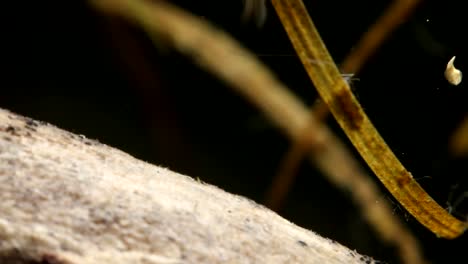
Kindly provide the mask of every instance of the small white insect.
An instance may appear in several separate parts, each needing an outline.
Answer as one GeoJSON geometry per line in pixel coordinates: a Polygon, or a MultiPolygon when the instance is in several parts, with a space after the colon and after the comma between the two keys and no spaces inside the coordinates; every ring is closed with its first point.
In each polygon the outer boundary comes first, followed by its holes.
{"type": "Polygon", "coordinates": [[[462,73],[460,70],[456,69],[454,65],[454,61],[456,57],[454,56],[448,63],[446,69],[444,73],[445,77],[449,83],[453,85],[457,85],[461,83],[462,79],[462,73]]]}

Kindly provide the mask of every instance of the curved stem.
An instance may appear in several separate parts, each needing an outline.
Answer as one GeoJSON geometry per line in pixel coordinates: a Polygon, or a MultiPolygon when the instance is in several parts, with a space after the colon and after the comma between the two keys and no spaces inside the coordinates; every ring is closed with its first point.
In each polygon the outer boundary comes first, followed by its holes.
{"type": "Polygon", "coordinates": [[[272,0],[273,5],[291,41],[305,68],[323,100],[328,106],[331,112],[348,137],[369,166],[385,186],[400,203],[422,224],[439,237],[454,238],[462,234],[467,229],[467,224],[457,219],[448,213],[431,198],[404,167],[390,149],[375,128],[365,113],[346,82],[341,76],[313,23],[308,14],[307,10],[301,0],[272,0]]]}

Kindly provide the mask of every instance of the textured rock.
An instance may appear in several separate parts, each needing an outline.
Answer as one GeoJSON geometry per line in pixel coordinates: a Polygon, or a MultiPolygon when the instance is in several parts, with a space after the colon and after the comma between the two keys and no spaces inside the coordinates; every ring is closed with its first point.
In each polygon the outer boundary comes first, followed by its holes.
{"type": "Polygon", "coordinates": [[[125,153],[94,141],[59,129],[53,126],[14,114],[0,108],[0,263],[81,263],[315,263],[372,263],[371,259],[363,256],[335,242],[292,224],[271,211],[245,198],[227,193],[213,186],[195,181],[189,177],[138,160],[125,153]]]}

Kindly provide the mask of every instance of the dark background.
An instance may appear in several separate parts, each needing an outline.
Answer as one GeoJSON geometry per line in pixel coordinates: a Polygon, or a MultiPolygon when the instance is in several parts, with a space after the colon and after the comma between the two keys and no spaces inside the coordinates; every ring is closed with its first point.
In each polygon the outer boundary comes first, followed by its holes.
{"type": "MultiPolygon", "coordinates": [[[[288,140],[255,108],[212,75],[198,68],[188,59],[163,44],[155,48],[149,39],[137,28],[117,19],[104,18],[81,1],[16,1],[2,6],[3,27],[2,31],[0,107],[47,122],[123,150],[138,158],[191,176],[262,203],[267,189],[289,144],[288,140]]],[[[453,203],[468,190],[467,157],[455,157],[449,152],[448,141],[457,126],[468,112],[468,95],[466,82],[453,87],[444,79],[443,72],[449,59],[456,54],[455,66],[468,73],[466,26],[468,18],[462,1],[425,1],[407,21],[394,32],[366,64],[353,83],[354,90],[368,115],[397,156],[431,196],[444,206],[453,203]]],[[[297,179],[280,214],[294,223],[337,241],[359,252],[389,263],[400,263],[395,250],[381,242],[354,205],[349,194],[339,191],[316,169],[306,162],[301,165],[297,179]]],[[[241,23],[242,1],[186,1],[173,2],[209,20],[232,35],[267,64],[288,87],[309,105],[318,97],[302,66],[269,2],[267,23],[258,29],[253,21],[241,23]]],[[[335,61],[339,63],[351,50],[360,37],[385,9],[390,1],[349,1],[311,0],[305,2],[314,21],[335,61]]],[[[426,257],[433,263],[450,263],[466,261],[467,235],[451,241],[437,238],[408,215],[382,187],[382,199],[391,203],[395,212],[422,243],[426,257]]],[[[468,197],[454,211],[461,220],[468,217],[468,197]]],[[[327,122],[337,134],[347,141],[333,119],[329,118],[327,122]]]]}

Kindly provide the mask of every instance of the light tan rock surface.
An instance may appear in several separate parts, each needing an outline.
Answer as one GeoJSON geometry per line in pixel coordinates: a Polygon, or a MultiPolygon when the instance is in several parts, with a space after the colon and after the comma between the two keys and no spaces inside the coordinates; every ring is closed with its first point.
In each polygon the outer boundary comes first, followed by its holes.
{"type": "Polygon", "coordinates": [[[59,129],[51,125],[29,119],[0,109],[0,263],[39,263],[48,264],[75,263],[79,264],[104,263],[318,263],[372,263],[371,259],[362,256],[337,243],[294,225],[271,211],[245,198],[227,193],[213,186],[197,182],[191,178],[136,159],[125,153],[92,140],[59,129]]]}

